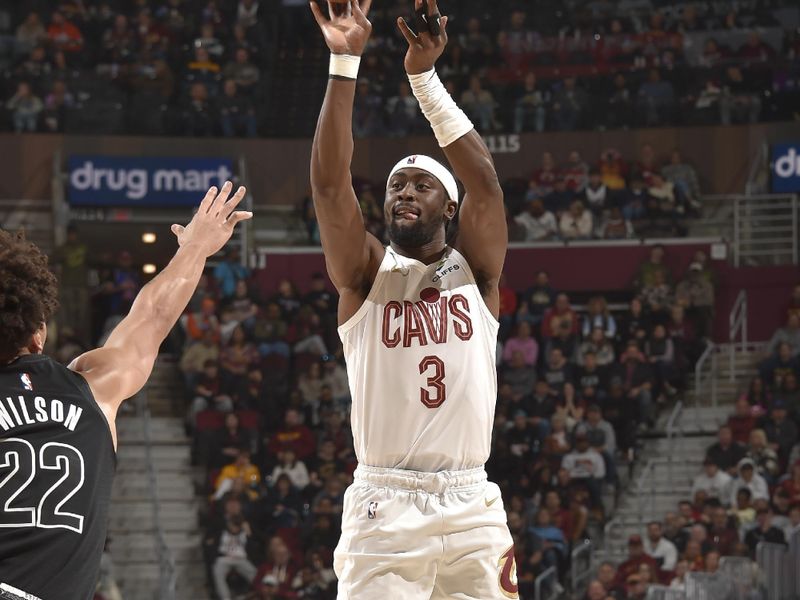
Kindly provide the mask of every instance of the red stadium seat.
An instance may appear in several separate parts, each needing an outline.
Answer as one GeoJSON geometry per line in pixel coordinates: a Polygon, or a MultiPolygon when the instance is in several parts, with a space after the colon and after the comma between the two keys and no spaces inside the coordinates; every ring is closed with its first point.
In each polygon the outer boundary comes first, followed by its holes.
{"type": "Polygon", "coordinates": [[[224,426],[224,416],[221,412],[210,410],[206,410],[198,413],[196,417],[195,425],[198,432],[220,429],[224,426]]]}

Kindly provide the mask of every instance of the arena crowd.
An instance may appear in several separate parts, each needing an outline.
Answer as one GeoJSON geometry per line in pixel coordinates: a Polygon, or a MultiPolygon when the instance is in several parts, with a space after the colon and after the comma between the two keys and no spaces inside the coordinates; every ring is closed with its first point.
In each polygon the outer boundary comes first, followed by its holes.
{"type": "MultiPolygon", "coordinates": [[[[444,80],[481,132],[557,131],[790,120],[797,110],[800,72],[800,37],[792,24],[797,18],[791,0],[750,0],[733,5],[708,1],[634,0],[623,2],[529,2],[491,3],[463,0],[450,24],[450,46],[439,67],[444,80]]],[[[270,114],[288,94],[282,74],[321,69],[320,86],[324,84],[325,59],[306,3],[295,0],[182,0],[138,1],[28,0],[0,8],[0,58],[6,75],[0,86],[6,112],[0,126],[17,131],[48,131],[163,134],[197,136],[308,136],[313,130],[313,119],[291,120],[292,131],[270,114]]],[[[397,15],[412,16],[407,0],[396,0],[373,7],[374,34],[363,68],[355,108],[354,130],[358,137],[401,136],[428,131],[401,71],[405,44],[394,26],[397,15]]],[[[297,92],[298,112],[315,115],[319,99],[297,92]]]]}

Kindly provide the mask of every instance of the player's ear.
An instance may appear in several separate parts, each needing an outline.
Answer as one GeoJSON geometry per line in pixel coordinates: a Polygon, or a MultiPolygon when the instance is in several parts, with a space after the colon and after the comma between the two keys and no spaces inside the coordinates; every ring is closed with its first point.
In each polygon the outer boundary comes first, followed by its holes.
{"type": "Polygon", "coordinates": [[[458,210],[458,203],[451,200],[447,200],[445,210],[445,216],[448,220],[452,221],[455,217],[458,210]]]}

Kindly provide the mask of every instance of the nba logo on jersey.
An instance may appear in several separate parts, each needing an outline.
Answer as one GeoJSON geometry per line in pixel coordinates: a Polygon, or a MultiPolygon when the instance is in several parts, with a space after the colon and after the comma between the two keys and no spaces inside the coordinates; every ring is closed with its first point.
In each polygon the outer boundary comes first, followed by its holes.
{"type": "Polygon", "coordinates": [[[31,379],[29,373],[20,373],[20,379],[25,389],[29,391],[33,391],[33,387],[31,379]]]}
{"type": "Polygon", "coordinates": [[[374,501],[370,501],[368,505],[368,518],[371,519],[376,519],[378,503],[374,501]]]}

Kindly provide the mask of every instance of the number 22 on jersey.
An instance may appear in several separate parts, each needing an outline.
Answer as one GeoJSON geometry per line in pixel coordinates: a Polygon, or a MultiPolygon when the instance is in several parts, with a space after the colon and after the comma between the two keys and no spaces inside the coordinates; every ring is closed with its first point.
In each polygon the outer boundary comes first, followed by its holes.
{"type": "Polygon", "coordinates": [[[0,528],[22,527],[51,528],[63,528],[79,533],[83,532],[84,516],[64,511],[63,506],[84,486],[85,466],[82,454],[73,446],[58,442],[50,442],[43,445],[37,453],[32,443],[20,438],[0,439],[0,508],[0,528]],[[38,477],[52,478],[52,471],[56,480],[37,500],[24,500],[24,493],[38,477]]]}

